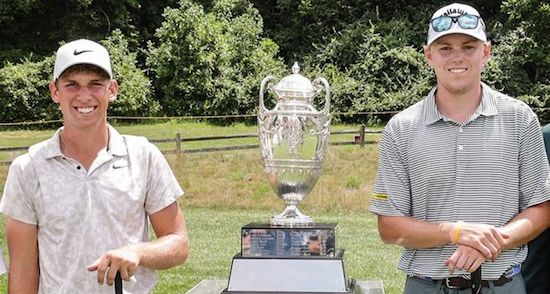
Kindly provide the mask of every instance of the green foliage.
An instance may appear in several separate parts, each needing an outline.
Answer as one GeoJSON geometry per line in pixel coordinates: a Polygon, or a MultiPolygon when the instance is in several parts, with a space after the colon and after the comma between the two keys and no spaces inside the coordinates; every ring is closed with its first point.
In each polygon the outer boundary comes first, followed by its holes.
{"type": "MultiPolygon", "coordinates": [[[[423,98],[434,85],[433,76],[427,65],[423,54],[410,46],[400,45],[395,45],[395,35],[384,36],[376,31],[376,27],[371,23],[362,23],[343,31],[326,46],[319,47],[315,57],[307,61],[311,64],[322,64],[317,71],[319,75],[325,75],[332,85],[333,105],[336,111],[345,112],[362,112],[386,110],[401,110],[423,98]]],[[[351,122],[355,121],[343,116],[342,121],[351,122]]],[[[355,120],[360,118],[355,116],[355,120]]]]}
{"type": "MultiPolygon", "coordinates": [[[[271,73],[280,78],[289,74],[290,65],[297,61],[303,69],[302,74],[312,78],[319,76],[327,78],[332,88],[332,113],[351,113],[402,109],[421,99],[435,83],[433,73],[428,69],[421,50],[426,41],[427,21],[442,4],[440,0],[336,0],[332,1],[254,0],[143,0],[101,1],[79,0],[58,1],[32,0],[0,1],[0,58],[6,67],[0,70],[2,105],[0,121],[13,121],[54,119],[60,116],[50,101],[46,86],[52,60],[48,60],[60,43],[84,37],[99,41],[111,35],[108,47],[113,50],[117,77],[122,84],[120,97],[112,106],[110,114],[120,116],[162,115],[178,116],[193,115],[228,115],[253,114],[257,108],[259,85],[262,78],[271,73]],[[151,85],[144,76],[145,64],[151,85]]],[[[475,6],[484,18],[493,47],[493,56],[483,73],[483,80],[505,93],[523,100],[534,108],[549,108],[550,64],[550,4],[546,1],[524,0],[471,0],[464,2],[475,6]]],[[[335,121],[360,122],[365,116],[335,115],[335,121]]],[[[390,115],[367,117],[372,122],[384,122],[390,115]]],[[[550,114],[545,111],[539,113],[542,123],[550,122],[550,114]]],[[[236,120],[231,117],[223,122],[236,120]]]]}
{"type": "Polygon", "coordinates": [[[413,48],[409,46],[403,46],[380,52],[380,58],[364,63],[358,65],[360,69],[367,72],[367,78],[376,90],[375,97],[378,101],[377,110],[401,110],[424,98],[435,83],[433,81],[433,75],[426,63],[424,55],[413,48]],[[371,74],[369,75],[367,69],[371,68],[371,74]]]}
{"type": "MultiPolygon", "coordinates": [[[[270,35],[281,47],[281,55],[288,61],[294,61],[299,59],[308,54],[311,49],[311,44],[323,44],[323,38],[331,35],[346,27],[350,21],[358,18],[363,14],[368,1],[362,0],[310,1],[278,0],[274,9],[268,13],[275,13],[270,19],[271,29],[270,35]]],[[[263,15],[268,16],[265,12],[263,15]]],[[[257,3],[262,1],[254,1],[257,3]]]]}
{"type": "Polygon", "coordinates": [[[483,75],[483,80],[511,96],[518,96],[531,91],[533,84],[530,79],[527,72],[522,68],[525,61],[523,56],[519,56],[517,51],[518,47],[521,47],[520,43],[524,41],[524,35],[518,32],[510,32],[499,38],[499,44],[492,47],[491,59],[484,70],[483,75]]]}
{"type": "Polygon", "coordinates": [[[6,63],[6,66],[0,69],[0,122],[12,122],[31,121],[50,120],[59,119],[59,115],[57,105],[51,100],[48,85],[51,80],[54,60],[52,56],[39,62],[34,62],[26,60],[19,64],[6,63]]]}
{"type": "Polygon", "coordinates": [[[275,74],[281,72],[282,62],[275,58],[278,48],[273,41],[260,37],[262,30],[262,18],[252,6],[245,2],[237,0],[219,0],[214,2],[211,12],[205,12],[203,7],[189,0],[181,0],[179,9],[166,9],[165,14],[166,19],[157,33],[160,43],[158,48],[149,43],[149,54],[147,62],[153,73],[157,99],[162,104],[165,115],[223,115],[250,114],[257,105],[260,81],[268,74],[275,74]]]}
{"type": "Polygon", "coordinates": [[[344,30],[359,26],[363,23],[373,22],[380,31],[387,37],[392,36],[401,45],[411,45],[420,46],[425,42],[426,26],[426,21],[441,3],[441,1],[433,0],[429,1],[411,0],[373,0],[300,1],[286,0],[252,0],[254,4],[259,10],[265,20],[265,33],[281,47],[281,54],[288,63],[298,60],[311,53],[312,45],[323,46],[329,43],[344,30]]]}
{"type": "Polygon", "coordinates": [[[55,52],[60,42],[67,42],[81,38],[99,40],[107,38],[113,30],[120,29],[129,40],[130,46],[134,52],[137,47],[144,47],[145,40],[151,39],[155,30],[162,21],[162,12],[166,6],[175,4],[177,0],[104,0],[100,1],[84,0],[31,0],[0,1],[0,56],[0,61],[20,62],[22,56],[27,56],[31,53],[38,57],[48,56],[55,52]]]}
{"type": "MultiPolygon", "coordinates": [[[[370,110],[369,105],[372,105],[373,89],[370,84],[366,83],[361,79],[353,76],[351,71],[347,70],[341,70],[333,64],[327,64],[316,70],[318,76],[324,76],[329,82],[331,86],[331,112],[351,113],[361,111],[370,110]]],[[[340,116],[336,116],[337,119],[345,120],[340,116]]]]}
{"type": "Polygon", "coordinates": [[[528,70],[532,82],[536,83],[542,80],[550,78],[550,56],[548,53],[550,50],[550,35],[547,33],[550,28],[550,4],[546,1],[520,0],[503,1],[502,10],[509,16],[509,20],[505,26],[510,29],[508,34],[505,34],[505,37],[510,34],[517,36],[514,40],[514,53],[520,58],[524,68],[528,70]]]}
{"type": "Polygon", "coordinates": [[[109,104],[109,115],[114,116],[132,116],[136,117],[157,115],[160,110],[160,104],[154,100],[151,91],[151,84],[148,78],[144,74],[142,70],[137,67],[137,54],[129,51],[128,46],[128,42],[119,30],[115,30],[109,38],[103,43],[109,50],[113,67],[113,74],[120,84],[118,98],[109,104]]]}
{"type": "MultiPolygon", "coordinates": [[[[56,55],[52,55],[39,62],[34,62],[26,60],[19,64],[7,63],[5,67],[0,69],[0,122],[10,123],[15,122],[52,120],[61,119],[61,114],[57,105],[51,99],[48,85],[52,78],[53,66],[56,55]]],[[[160,105],[152,99],[149,79],[136,67],[136,54],[129,52],[127,39],[116,29],[112,36],[102,43],[107,47],[110,52],[112,65],[115,76],[120,82],[119,94],[117,100],[111,103],[109,113],[111,115],[144,116],[155,115],[160,109],[160,105]]]]}
{"type": "MultiPolygon", "coordinates": [[[[550,49],[550,36],[548,32],[550,28],[550,4],[541,1],[523,0],[509,0],[502,3],[502,14],[507,17],[496,23],[494,27],[495,34],[492,57],[484,73],[484,80],[493,85],[498,89],[507,94],[521,99],[535,109],[550,107],[548,90],[550,85],[550,57],[548,53],[550,49]]],[[[538,114],[542,122],[546,123],[550,121],[550,114],[546,111],[542,111],[538,114]]]]}

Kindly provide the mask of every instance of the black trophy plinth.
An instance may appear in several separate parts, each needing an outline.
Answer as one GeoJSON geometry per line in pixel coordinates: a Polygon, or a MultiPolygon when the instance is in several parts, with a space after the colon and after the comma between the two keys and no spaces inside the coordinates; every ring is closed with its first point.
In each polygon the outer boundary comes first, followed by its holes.
{"type": "Polygon", "coordinates": [[[291,227],[272,226],[267,223],[251,223],[241,228],[241,252],[234,256],[227,288],[221,293],[353,293],[354,280],[347,281],[344,272],[343,256],[344,251],[335,249],[335,236],[337,224],[329,223],[321,223],[305,227],[291,227]]]}

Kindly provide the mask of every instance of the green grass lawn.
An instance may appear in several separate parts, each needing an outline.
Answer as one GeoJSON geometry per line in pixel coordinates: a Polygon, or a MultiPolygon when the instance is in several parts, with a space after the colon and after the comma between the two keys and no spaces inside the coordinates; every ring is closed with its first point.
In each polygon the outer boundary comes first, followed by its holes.
{"type": "MultiPolygon", "coordinates": [[[[250,222],[266,222],[278,211],[233,209],[227,208],[214,209],[196,208],[186,208],[185,212],[189,235],[191,252],[188,261],[182,266],[159,273],[160,281],[153,293],[184,293],[203,279],[228,279],[232,258],[240,249],[240,228],[250,222]]],[[[383,280],[386,293],[402,293],[404,281],[404,275],[395,268],[400,254],[400,249],[395,246],[389,246],[382,243],[378,235],[375,217],[367,212],[340,213],[328,212],[309,214],[318,222],[338,222],[336,246],[345,250],[344,260],[346,276],[358,280],[383,280]]]]}
{"type": "MultiPolygon", "coordinates": [[[[159,271],[159,282],[152,293],[162,294],[185,293],[203,279],[228,279],[232,257],[240,251],[240,228],[251,222],[267,222],[277,211],[233,209],[229,207],[223,208],[211,208],[185,207],[185,198],[180,202],[185,215],[190,242],[190,255],[188,261],[183,265],[167,270],[159,271]]],[[[385,294],[402,293],[405,275],[397,270],[396,266],[400,253],[400,248],[383,244],[378,235],[375,216],[365,212],[318,212],[309,214],[318,222],[338,223],[336,239],[337,248],[345,249],[344,261],[346,277],[358,280],[380,280],[384,282],[385,294]]],[[[0,278],[0,293],[7,293],[7,280],[5,275],[0,278]]],[[[2,229],[0,239],[2,244],[6,244],[5,234],[2,229]]],[[[4,255],[7,256],[7,249],[4,245],[4,255]]],[[[1,217],[3,229],[3,217],[1,217]]]]}
{"type": "MultiPolygon", "coordinates": [[[[282,211],[284,204],[275,194],[267,182],[259,149],[192,154],[168,155],[167,158],[186,194],[180,203],[185,213],[190,241],[191,254],[185,265],[159,272],[159,283],[153,293],[184,293],[203,279],[228,279],[232,257],[240,250],[240,227],[252,222],[268,222],[269,217],[282,211]]],[[[402,293],[405,276],[396,269],[401,248],[383,244],[378,235],[375,216],[368,213],[369,200],[377,164],[377,145],[368,145],[363,148],[355,146],[329,146],[322,175],[312,192],[300,205],[302,211],[311,216],[318,222],[340,223],[337,230],[337,247],[347,250],[344,257],[346,276],[358,280],[382,280],[387,294],[402,293]]],[[[122,133],[146,136],[150,139],[173,138],[178,131],[182,138],[216,135],[231,135],[257,132],[256,126],[239,124],[229,127],[215,126],[203,123],[188,123],[167,122],[158,124],[115,126],[122,133]]],[[[0,147],[26,146],[50,137],[54,130],[41,131],[0,131],[0,147]]],[[[206,148],[259,143],[257,138],[237,139],[193,142],[182,144],[182,149],[206,148]]],[[[331,136],[331,141],[353,141],[353,134],[331,136]]],[[[0,193],[2,192],[7,171],[7,166],[0,166],[0,193]]],[[[357,125],[336,125],[331,127],[331,131],[358,129],[357,125]]],[[[0,229],[0,240],[4,247],[4,256],[8,256],[4,229],[0,229]]],[[[5,274],[0,279],[0,293],[7,293],[5,274]]],[[[159,144],[159,149],[174,149],[174,143],[159,144]]],[[[4,228],[3,219],[0,215],[0,228],[4,228]]],[[[372,135],[368,140],[377,140],[378,136],[372,135]]],[[[4,152],[0,157],[14,156],[4,152]]]]}

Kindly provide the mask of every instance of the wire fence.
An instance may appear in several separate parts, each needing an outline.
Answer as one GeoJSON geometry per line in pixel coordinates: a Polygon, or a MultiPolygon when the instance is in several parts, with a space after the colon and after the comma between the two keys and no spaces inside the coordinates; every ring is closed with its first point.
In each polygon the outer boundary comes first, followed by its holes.
{"type": "MultiPolygon", "coordinates": [[[[257,114],[237,114],[233,115],[215,115],[193,116],[173,116],[151,117],[140,117],[118,116],[108,116],[108,120],[129,121],[131,120],[136,121],[165,121],[178,120],[182,121],[187,120],[198,120],[217,119],[240,118],[250,118],[257,117],[257,114]]],[[[349,112],[333,112],[330,114],[334,117],[342,116],[347,117],[362,115],[380,116],[385,115],[394,115],[400,112],[400,110],[381,110],[379,111],[349,112]]],[[[0,127],[12,127],[36,125],[59,124],[63,122],[61,119],[57,120],[29,121],[23,122],[0,122],[0,127]]],[[[538,114],[550,110],[550,108],[539,107],[531,109],[538,114]]]]}
{"type": "MultiPolygon", "coordinates": [[[[232,139],[245,138],[251,138],[258,137],[257,133],[242,134],[228,135],[208,136],[182,138],[180,133],[176,133],[175,138],[155,139],[149,139],[150,142],[155,144],[160,143],[174,143],[174,149],[166,149],[160,150],[165,154],[180,154],[199,153],[251,149],[255,149],[259,148],[259,144],[238,145],[209,148],[183,149],[182,147],[182,143],[189,142],[232,139]]],[[[353,140],[330,142],[329,144],[334,146],[349,145],[358,145],[363,148],[366,144],[377,144],[379,141],[371,140],[366,140],[366,134],[377,134],[383,132],[379,130],[367,130],[364,125],[360,125],[358,129],[337,131],[331,131],[331,137],[334,135],[338,135],[353,134],[353,140]]],[[[19,147],[10,147],[0,148],[0,152],[26,152],[29,146],[23,146],[19,147]]],[[[7,165],[11,164],[11,161],[0,161],[0,165],[7,165]]]]}
{"type": "MultiPolygon", "coordinates": [[[[173,116],[151,117],[140,117],[118,116],[108,116],[108,120],[129,121],[166,121],[177,120],[181,121],[188,120],[200,120],[217,119],[240,118],[252,118],[257,117],[257,114],[243,114],[239,115],[219,115],[189,116],[173,116]]],[[[23,122],[0,122],[0,127],[8,127],[29,126],[36,125],[59,124],[63,122],[61,119],[57,120],[29,121],[23,122]]],[[[368,111],[366,112],[334,112],[330,114],[334,117],[341,116],[373,115],[394,115],[400,111],[368,111]]]]}

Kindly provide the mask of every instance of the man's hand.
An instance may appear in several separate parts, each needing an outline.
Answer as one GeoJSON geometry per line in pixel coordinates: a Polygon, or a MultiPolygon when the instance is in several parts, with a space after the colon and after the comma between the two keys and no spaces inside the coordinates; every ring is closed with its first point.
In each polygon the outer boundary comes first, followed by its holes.
{"type": "Polygon", "coordinates": [[[509,235],[493,226],[484,224],[476,224],[464,223],[461,227],[458,239],[458,244],[462,245],[466,245],[475,249],[488,259],[492,260],[496,260],[502,251],[506,239],[510,237],[509,235]]]}
{"type": "Polygon", "coordinates": [[[471,273],[481,266],[486,260],[485,256],[477,250],[471,247],[464,245],[459,245],[457,249],[445,262],[449,269],[449,273],[453,274],[455,269],[461,269],[466,270],[471,273]]]}
{"type": "Polygon", "coordinates": [[[121,278],[126,281],[130,281],[130,279],[134,274],[136,269],[140,262],[138,251],[138,246],[134,245],[129,245],[124,247],[108,251],[100,257],[88,267],[88,271],[97,271],[97,279],[99,284],[102,285],[106,279],[106,283],[112,286],[117,272],[120,272],[121,278]]]}

